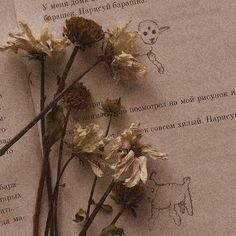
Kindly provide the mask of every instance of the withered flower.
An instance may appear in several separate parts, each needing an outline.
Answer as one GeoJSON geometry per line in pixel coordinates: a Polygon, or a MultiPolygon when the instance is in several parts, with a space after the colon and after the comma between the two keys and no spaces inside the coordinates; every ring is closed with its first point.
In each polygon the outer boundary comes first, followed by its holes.
{"type": "Polygon", "coordinates": [[[119,111],[120,112],[122,107],[121,102],[121,98],[117,98],[119,99],[106,99],[104,103],[102,103],[102,108],[105,114],[107,114],[109,116],[115,116],[115,117],[119,115],[119,111]]]}
{"type": "Polygon", "coordinates": [[[130,128],[124,131],[120,136],[115,139],[111,152],[107,155],[107,159],[108,159],[114,156],[118,156],[118,161],[110,167],[115,171],[113,176],[114,180],[119,181],[123,181],[126,186],[130,188],[136,186],[141,180],[145,184],[147,181],[148,174],[147,167],[147,156],[154,160],[161,159],[166,159],[167,154],[153,149],[150,145],[141,143],[142,136],[140,128],[139,129],[140,124],[133,123],[130,128]]]}
{"type": "Polygon", "coordinates": [[[128,81],[136,79],[145,75],[146,71],[146,67],[135,59],[131,54],[127,54],[123,52],[121,52],[123,53],[115,57],[111,64],[111,73],[114,80],[118,82],[121,81],[128,81]]]}
{"type": "Polygon", "coordinates": [[[103,132],[103,131],[99,125],[91,123],[84,128],[82,128],[80,124],[76,124],[75,126],[73,138],[72,143],[68,145],[70,146],[72,155],[77,155],[75,156],[79,157],[82,162],[87,162],[91,167],[95,175],[99,176],[97,177],[102,177],[103,173],[103,168],[107,167],[106,166],[106,162],[104,158],[103,157],[103,151],[105,147],[109,142],[110,141],[109,139],[104,137],[103,132]]]}
{"type": "Polygon", "coordinates": [[[71,88],[65,96],[63,101],[66,107],[70,109],[79,110],[86,110],[88,107],[91,101],[91,96],[90,92],[87,88],[87,87],[82,84],[84,83],[78,83],[78,84],[71,88]]]}
{"type": "Polygon", "coordinates": [[[56,53],[64,51],[65,49],[69,44],[67,40],[65,39],[58,39],[54,38],[52,34],[49,34],[48,29],[48,25],[49,24],[45,23],[42,29],[41,33],[39,37],[33,35],[32,31],[31,30],[28,25],[21,22],[19,22],[19,24],[21,31],[20,33],[11,33],[8,35],[14,39],[14,41],[9,41],[4,47],[0,48],[0,51],[12,50],[13,52],[18,53],[18,50],[22,50],[27,52],[31,58],[37,59],[41,59],[47,56],[45,55],[50,56],[54,53],[56,53]]]}
{"type": "Polygon", "coordinates": [[[102,40],[104,37],[104,33],[102,29],[102,26],[95,22],[95,21],[81,17],[70,17],[72,18],[66,20],[65,22],[66,26],[64,28],[64,33],[69,40],[74,44],[83,48],[87,47],[85,46],[90,46],[95,43],[102,40]]]}
{"type": "Polygon", "coordinates": [[[129,31],[128,28],[129,24],[127,24],[123,27],[118,27],[114,29],[110,30],[108,30],[108,36],[106,39],[106,44],[104,48],[105,54],[107,55],[111,54],[112,55],[118,55],[122,54],[122,52],[135,56],[137,55],[136,46],[136,41],[138,38],[138,33],[133,31],[129,31]]]}
{"type": "Polygon", "coordinates": [[[127,188],[123,183],[124,182],[117,182],[114,187],[112,191],[113,193],[112,198],[117,204],[131,207],[135,207],[144,199],[145,195],[145,188],[143,184],[141,183],[131,188],[127,188]]]}
{"type": "Polygon", "coordinates": [[[136,45],[136,41],[138,37],[137,32],[129,31],[128,28],[128,23],[126,26],[121,28],[117,28],[113,30],[108,31],[108,37],[106,37],[105,42],[103,48],[105,61],[106,61],[109,67],[112,76],[114,80],[118,82],[121,81],[127,81],[135,79],[143,76],[146,72],[146,67],[139,62],[137,58],[139,54],[137,52],[136,45]]]}

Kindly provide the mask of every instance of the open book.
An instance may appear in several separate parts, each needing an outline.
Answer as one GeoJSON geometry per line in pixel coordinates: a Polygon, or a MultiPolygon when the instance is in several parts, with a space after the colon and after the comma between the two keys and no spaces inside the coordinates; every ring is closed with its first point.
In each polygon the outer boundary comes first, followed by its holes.
{"type": "MultiPolygon", "coordinates": [[[[169,156],[167,161],[161,161],[152,165],[153,174],[148,182],[152,189],[149,194],[148,199],[138,211],[137,219],[126,214],[119,220],[119,225],[125,229],[126,235],[153,236],[158,235],[211,236],[236,235],[236,218],[235,160],[236,144],[235,134],[236,70],[235,10],[236,4],[234,0],[223,1],[187,0],[175,1],[153,0],[87,0],[41,1],[19,0],[1,1],[0,12],[1,25],[0,40],[2,45],[7,39],[8,32],[17,32],[17,22],[22,21],[29,24],[35,32],[39,32],[44,20],[49,21],[51,30],[60,35],[66,17],[79,16],[95,19],[105,27],[123,26],[129,22],[129,27],[140,34],[139,47],[143,53],[142,60],[149,70],[147,76],[137,82],[135,86],[125,87],[117,84],[109,78],[104,67],[100,66],[98,71],[92,72],[82,81],[91,89],[95,105],[106,98],[122,97],[127,113],[116,123],[111,132],[115,134],[129,126],[131,122],[140,122],[148,142],[167,152],[169,156]],[[169,26],[167,30],[158,35],[157,32],[169,26]]],[[[40,168],[42,162],[39,132],[36,126],[16,144],[1,158],[0,173],[0,236],[25,236],[32,235],[32,219],[40,168]]],[[[0,145],[2,146],[39,112],[39,74],[37,65],[11,53],[0,53],[0,145]]],[[[70,166],[62,180],[67,186],[61,191],[60,202],[60,235],[78,235],[80,226],[72,221],[76,212],[86,204],[91,183],[91,177],[79,163],[70,166]]],[[[63,55],[48,62],[47,69],[47,102],[53,97],[51,91],[56,82],[56,76],[62,72],[67,55],[63,55]]],[[[69,77],[73,79],[93,62],[94,58],[81,52],[69,77]]],[[[93,111],[80,117],[81,123],[85,124],[92,121],[103,126],[108,121],[100,115],[99,108],[95,107],[93,111]]],[[[101,213],[92,226],[89,235],[97,235],[110,220],[110,216],[101,213]]],[[[56,164],[56,151],[51,157],[52,167],[56,164]]],[[[98,197],[103,191],[103,186],[99,184],[98,197]]]]}

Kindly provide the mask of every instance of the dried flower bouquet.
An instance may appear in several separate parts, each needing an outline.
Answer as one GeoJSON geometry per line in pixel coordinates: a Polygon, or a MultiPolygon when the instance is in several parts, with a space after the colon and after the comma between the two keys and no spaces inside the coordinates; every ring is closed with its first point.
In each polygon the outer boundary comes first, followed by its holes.
{"type": "Polygon", "coordinates": [[[89,89],[80,80],[88,75],[90,71],[95,69],[98,64],[104,63],[115,82],[128,82],[143,76],[146,72],[146,67],[138,60],[139,54],[136,49],[137,33],[129,30],[129,25],[104,31],[102,26],[92,20],[79,17],[73,17],[66,20],[63,30],[63,38],[58,39],[48,32],[48,25],[45,24],[39,36],[34,35],[27,24],[19,23],[21,32],[16,34],[10,33],[11,41],[7,42],[5,46],[0,48],[0,52],[9,50],[15,53],[22,53],[31,59],[38,61],[41,69],[40,104],[40,113],[0,150],[0,155],[2,155],[31,129],[36,123],[40,121],[43,151],[44,156],[41,171],[33,220],[33,236],[39,236],[40,217],[44,184],[46,180],[47,185],[49,206],[44,235],[58,236],[58,208],[59,204],[58,199],[61,179],[68,166],[74,159],[78,159],[90,168],[94,175],[86,210],[81,209],[76,213],[74,221],[81,224],[80,236],[85,236],[98,213],[102,209],[112,213],[112,206],[105,204],[107,197],[112,193],[112,198],[116,204],[120,205],[121,209],[112,221],[101,231],[100,236],[123,235],[124,229],[117,227],[117,222],[125,210],[129,210],[136,217],[135,210],[142,201],[145,195],[145,186],[149,174],[147,164],[149,157],[154,160],[166,158],[166,154],[154,149],[149,145],[142,142],[141,124],[133,123],[116,138],[110,138],[109,131],[113,120],[118,118],[122,108],[121,99],[107,99],[102,105],[103,112],[109,117],[106,130],[97,124],[91,123],[84,127],[76,119],[73,134],[67,139],[65,138],[68,129],[68,125],[72,112],[79,112],[88,108],[91,102],[91,95],[89,89]],[[45,101],[45,84],[46,76],[45,72],[46,62],[56,54],[65,51],[69,46],[74,48],[62,75],[57,77],[58,85],[54,92],[55,96],[52,101],[45,101]],[[94,46],[98,44],[101,48],[100,54],[93,53],[97,59],[95,63],[68,84],[67,79],[78,52],[94,46]],[[57,180],[54,187],[51,178],[52,174],[49,159],[51,149],[56,143],[60,143],[56,176],[57,180]],[[103,195],[95,204],[94,195],[98,181],[103,181],[104,176],[111,179],[103,195]],[[61,164],[64,158],[66,164],[61,164]]]}

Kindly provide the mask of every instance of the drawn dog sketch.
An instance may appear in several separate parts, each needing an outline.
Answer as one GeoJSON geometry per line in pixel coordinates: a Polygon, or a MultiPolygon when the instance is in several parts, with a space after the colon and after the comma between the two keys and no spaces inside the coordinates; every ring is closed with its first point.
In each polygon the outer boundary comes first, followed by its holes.
{"type": "Polygon", "coordinates": [[[168,210],[170,218],[173,220],[176,225],[180,226],[182,222],[181,217],[179,213],[185,214],[186,211],[189,216],[193,216],[193,208],[190,187],[191,178],[187,177],[183,178],[183,183],[179,184],[178,183],[174,183],[158,184],[155,179],[156,172],[153,172],[150,177],[149,183],[147,188],[147,199],[151,206],[151,215],[149,219],[149,230],[152,230],[154,228],[156,220],[158,219],[159,215],[162,210],[168,210]]]}
{"type": "Polygon", "coordinates": [[[150,45],[150,49],[146,54],[148,58],[154,65],[158,70],[159,73],[162,74],[164,73],[164,68],[162,64],[157,58],[157,56],[155,52],[153,52],[153,47],[152,47],[157,41],[160,34],[169,29],[171,28],[169,26],[165,26],[159,27],[159,25],[154,21],[150,20],[146,20],[141,22],[140,22],[138,26],[138,32],[142,40],[146,45],[150,45]]]}

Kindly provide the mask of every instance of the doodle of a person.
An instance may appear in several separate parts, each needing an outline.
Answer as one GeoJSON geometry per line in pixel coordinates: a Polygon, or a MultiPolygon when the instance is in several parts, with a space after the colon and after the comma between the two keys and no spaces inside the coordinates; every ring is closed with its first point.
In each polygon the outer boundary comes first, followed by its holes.
{"type": "Polygon", "coordinates": [[[150,20],[146,20],[141,22],[140,22],[138,26],[138,32],[142,40],[145,44],[150,46],[150,50],[146,54],[148,58],[155,66],[158,70],[159,73],[162,74],[164,73],[164,68],[162,64],[158,61],[157,56],[153,51],[153,47],[152,47],[157,41],[160,34],[169,29],[171,28],[168,26],[164,26],[160,27],[155,21],[150,20]]]}

